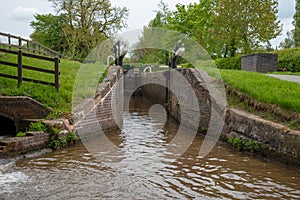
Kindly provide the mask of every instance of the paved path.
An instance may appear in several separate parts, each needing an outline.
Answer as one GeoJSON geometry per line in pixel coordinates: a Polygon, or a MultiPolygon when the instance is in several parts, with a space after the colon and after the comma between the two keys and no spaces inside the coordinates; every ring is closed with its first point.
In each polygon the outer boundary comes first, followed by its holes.
{"type": "Polygon", "coordinates": [[[300,83],[300,76],[292,75],[282,75],[270,74],[266,74],[269,76],[283,80],[294,82],[300,83]]]}

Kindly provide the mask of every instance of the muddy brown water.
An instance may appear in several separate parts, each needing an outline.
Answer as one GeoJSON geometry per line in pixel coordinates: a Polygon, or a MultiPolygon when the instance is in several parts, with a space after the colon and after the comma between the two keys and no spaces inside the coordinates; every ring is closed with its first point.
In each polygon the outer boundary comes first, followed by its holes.
{"type": "Polygon", "coordinates": [[[165,146],[176,133],[178,125],[171,120],[167,121],[162,131],[157,130],[157,122],[153,122],[146,111],[141,108],[124,113],[124,126],[122,131],[115,131],[107,136],[113,143],[117,145],[122,153],[119,163],[109,164],[95,158],[82,144],[34,158],[29,158],[18,161],[15,165],[11,164],[0,172],[0,199],[113,199],[248,199],[300,199],[300,170],[265,160],[258,159],[237,151],[222,143],[217,144],[208,156],[202,158],[198,154],[203,137],[198,135],[187,151],[171,163],[165,146]]]}

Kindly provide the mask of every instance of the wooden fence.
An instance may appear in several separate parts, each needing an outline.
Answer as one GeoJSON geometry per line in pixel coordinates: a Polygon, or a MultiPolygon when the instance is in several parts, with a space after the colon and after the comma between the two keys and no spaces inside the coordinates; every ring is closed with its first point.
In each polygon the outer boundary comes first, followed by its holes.
{"type": "Polygon", "coordinates": [[[61,58],[63,56],[58,52],[53,50],[39,43],[29,40],[23,38],[18,36],[16,36],[9,34],[0,32],[0,37],[1,37],[0,41],[0,45],[9,49],[13,49],[14,48],[18,49],[22,49],[28,53],[51,56],[55,57],[56,56],[61,58]]]}
{"type": "Polygon", "coordinates": [[[23,51],[22,49],[14,50],[0,48],[0,52],[6,53],[13,54],[17,55],[17,63],[8,62],[4,61],[0,61],[0,64],[9,66],[14,67],[16,67],[18,71],[18,76],[9,75],[9,74],[0,73],[0,77],[2,77],[19,80],[18,81],[18,83],[19,87],[22,82],[23,81],[27,81],[41,84],[55,86],[58,91],[59,89],[59,74],[60,76],[59,67],[59,63],[60,61],[58,56],[54,57],[54,58],[38,55],[33,54],[24,52],[23,51]],[[24,55],[26,57],[27,57],[44,60],[47,61],[54,62],[54,70],[50,70],[36,67],[32,66],[24,65],[22,63],[24,55]],[[46,73],[53,74],[55,75],[54,82],[50,82],[32,79],[30,78],[23,77],[23,69],[31,70],[46,73]]]}

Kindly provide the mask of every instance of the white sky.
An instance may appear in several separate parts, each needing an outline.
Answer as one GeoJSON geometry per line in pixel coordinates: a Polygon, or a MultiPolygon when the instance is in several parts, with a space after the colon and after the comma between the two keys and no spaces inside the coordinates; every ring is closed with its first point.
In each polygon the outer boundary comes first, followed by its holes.
{"type": "MultiPolygon", "coordinates": [[[[33,14],[38,13],[43,14],[50,13],[54,13],[54,10],[51,4],[46,0],[12,0],[6,1],[2,0],[2,3],[0,9],[0,32],[10,33],[16,35],[28,38],[33,31],[29,25],[33,19],[33,14]]],[[[128,28],[124,31],[143,28],[144,25],[147,25],[150,20],[154,18],[155,14],[154,10],[157,10],[157,6],[160,0],[150,0],[145,1],[137,0],[111,0],[111,4],[119,6],[125,6],[129,9],[129,13],[128,28]]],[[[278,14],[279,18],[283,24],[283,30],[282,35],[272,41],[272,45],[278,45],[285,38],[285,34],[287,30],[291,30],[293,28],[292,23],[292,18],[294,14],[295,10],[295,0],[279,0],[279,12],[278,14]]],[[[165,0],[164,2],[169,5],[170,9],[174,9],[179,0],[165,0]]],[[[198,2],[198,0],[180,0],[180,4],[188,4],[192,2],[198,2]]]]}

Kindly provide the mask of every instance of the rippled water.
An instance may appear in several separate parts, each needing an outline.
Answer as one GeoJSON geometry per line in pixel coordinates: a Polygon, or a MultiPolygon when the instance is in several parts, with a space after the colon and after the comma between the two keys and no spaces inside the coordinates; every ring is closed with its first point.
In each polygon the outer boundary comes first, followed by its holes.
{"type": "Polygon", "coordinates": [[[204,199],[300,199],[300,170],[267,161],[263,161],[238,152],[223,144],[218,144],[209,155],[204,158],[198,156],[200,145],[203,140],[202,136],[197,136],[187,151],[175,161],[171,160],[166,146],[175,135],[178,126],[169,119],[162,130],[158,130],[162,125],[152,120],[143,109],[137,109],[124,114],[124,129],[107,135],[110,140],[119,147],[120,158],[117,162],[107,163],[97,159],[80,144],[61,151],[56,151],[40,157],[27,159],[17,162],[15,166],[0,167],[0,199],[81,199],[189,199],[193,198],[204,199]]]}

